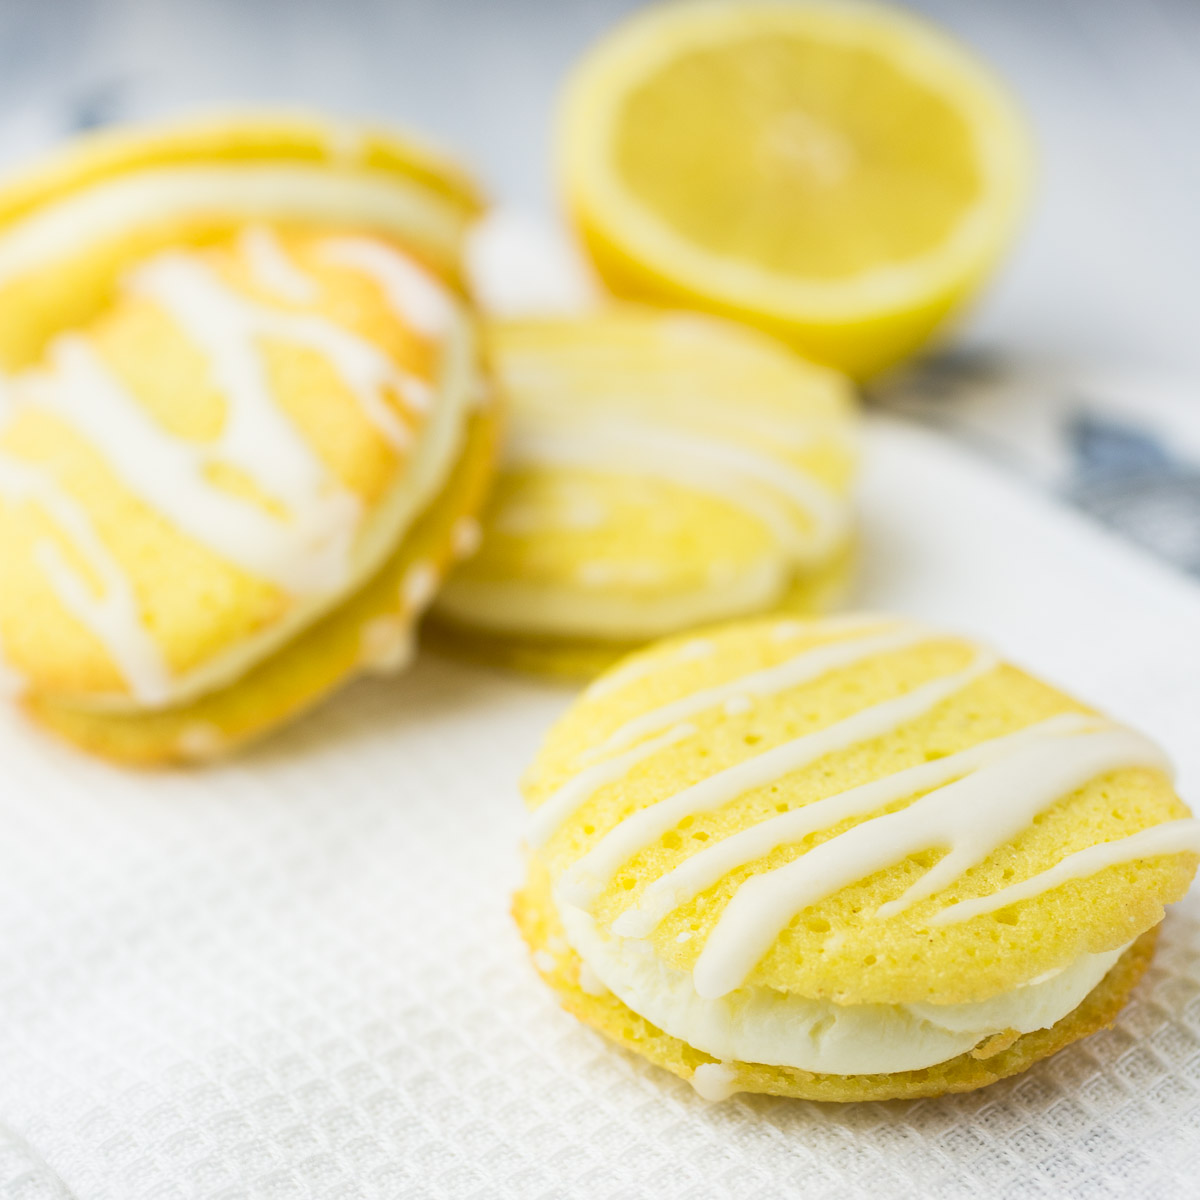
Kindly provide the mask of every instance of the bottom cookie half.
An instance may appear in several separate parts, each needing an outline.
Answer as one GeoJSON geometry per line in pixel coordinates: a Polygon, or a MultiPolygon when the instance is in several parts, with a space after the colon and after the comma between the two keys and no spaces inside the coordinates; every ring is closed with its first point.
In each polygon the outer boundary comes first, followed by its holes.
{"type": "Polygon", "coordinates": [[[154,711],[111,713],[76,709],[32,693],[23,700],[33,720],[73,744],[102,757],[129,765],[153,765],[216,758],[300,714],[357,672],[382,667],[388,657],[399,658],[417,620],[454,556],[456,527],[479,510],[491,477],[499,428],[498,414],[491,408],[472,417],[463,450],[442,491],[371,580],[322,619],[231,684],[180,706],[154,711]]]}
{"type": "MultiPolygon", "coordinates": [[[[722,1093],[753,1092],[815,1100],[839,1102],[920,1098],[973,1090],[1019,1073],[1066,1046],[1112,1024],[1153,957],[1158,931],[1155,927],[1139,937],[1078,1007],[1051,1027],[1020,1036],[1007,1047],[984,1057],[985,1046],[927,1068],[896,1073],[848,1075],[817,1074],[793,1068],[738,1062],[722,1063],[722,1093]]],[[[711,1056],[664,1032],[634,1012],[612,993],[580,985],[581,960],[566,942],[544,876],[515,896],[513,915],[534,956],[534,965],[568,1012],[620,1044],[684,1079],[693,1080],[698,1068],[716,1062],[711,1056]]]]}

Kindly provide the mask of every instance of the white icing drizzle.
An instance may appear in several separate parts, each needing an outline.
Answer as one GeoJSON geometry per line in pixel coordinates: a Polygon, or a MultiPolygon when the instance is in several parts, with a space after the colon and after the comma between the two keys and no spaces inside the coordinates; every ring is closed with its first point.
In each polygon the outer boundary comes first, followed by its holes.
{"type": "Polygon", "coordinates": [[[573,814],[603,787],[626,777],[630,771],[640,763],[695,732],[695,726],[680,724],[658,737],[642,743],[630,750],[582,770],[552,794],[532,813],[526,835],[528,845],[535,848],[541,845],[573,814]]]}
{"type": "Polygon", "coordinates": [[[801,622],[789,620],[778,623],[772,630],[772,638],[778,641],[789,640],[805,630],[801,622]]]}
{"type": "Polygon", "coordinates": [[[823,440],[832,440],[835,431],[832,423],[826,422],[828,429],[818,429],[818,419],[805,415],[803,427],[797,422],[776,419],[764,414],[747,412],[744,406],[732,407],[725,401],[708,402],[701,400],[695,404],[695,397],[689,396],[687,409],[698,418],[723,426],[733,435],[749,432],[768,445],[784,447],[792,451],[803,451],[823,440]]]}
{"type": "Polygon", "coordinates": [[[231,221],[264,220],[296,220],[369,227],[421,242],[452,259],[462,228],[462,216],[457,207],[414,180],[383,171],[331,171],[327,164],[257,164],[166,166],[132,171],[78,190],[7,227],[0,239],[0,285],[105,239],[170,217],[227,216],[231,221]]]}
{"type": "Polygon", "coordinates": [[[550,512],[537,504],[514,499],[508,502],[489,519],[492,530],[511,536],[523,536],[545,533],[554,530],[587,530],[596,529],[603,525],[608,515],[608,509],[598,497],[587,493],[584,487],[577,485],[568,492],[561,490],[555,506],[550,512]]]}
{"type": "MultiPolygon", "coordinates": [[[[611,924],[611,934],[641,947],[666,915],[738,869],[816,834],[864,817],[781,866],[749,877],[738,885],[708,936],[691,974],[696,996],[718,1000],[739,988],[797,913],[846,887],[926,851],[944,852],[900,896],[880,904],[871,917],[885,920],[946,889],[1038,822],[1041,815],[1089,784],[1117,771],[1141,768],[1171,774],[1162,750],[1140,734],[1092,714],[1067,712],[767,818],[689,855],[654,881],[611,924]]],[[[623,818],[562,874],[554,890],[561,911],[586,914],[622,866],[687,819],[719,808],[834,753],[891,733],[926,714],[999,664],[994,656],[982,650],[964,670],[939,678],[728,767],[623,818]]],[[[544,816],[547,835],[597,792],[694,728],[675,729],[649,743],[641,740],[718,703],[742,712],[741,698],[793,686],[841,666],[933,636],[904,628],[813,648],[788,661],[676,701],[625,724],[581,760],[602,756],[552,796],[553,810],[544,816]]],[[[928,919],[927,926],[946,926],[994,911],[1110,866],[1158,855],[1200,851],[1200,820],[1189,818],[1169,822],[1069,854],[1053,867],[982,897],[957,902],[928,919]]],[[[648,662],[635,662],[624,682],[634,682],[672,657],[656,655],[648,662]]],[[[676,940],[691,940],[687,929],[676,940]]]]}
{"type": "Polygon", "coordinates": [[[272,229],[261,224],[246,227],[239,239],[239,250],[250,269],[256,283],[265,290],[283,300],[299,304],[310,302],[320,294],[316,282],[311,276],[297,267],[289,257],[272,229]]]}
{"type": "Polygon", "coordinates": [[[1097,727],[1097,720],[1080,714],[1062,714],[1012,734],[981,742],[962,751],[908,768],[767,819],[709,845],[648,885],[637,901],[613,922],[612,931],[624,937],[646,937],[670,911],[717,883],[728,873],[769,854],[781,846],[797,843],[807,836],[857,816],[862,816],[964,776],[984,765],[1000,760],[1014,748],[1035,739],[1080,732],[1097,727]]]}
{"type": "Polygon", "coordinates": [[[497,393],[490,379],[481,373],[476,375],[473,385],[470,390],[468,403],[471,411],[488,411],[496,405],[497,393]]]}
{"type": "Polygon", "coordinates": [[[447,288],[429,271],[409,256],[380,242],[363,238],[343,237],[324,239],[319,252],[327,261],[365,275],[380,288],[388,305],[403,324],[427,337],[440,338],[447,332],[455,317],[455,310],[447,288]]]}
{"type": "Polygon", "coordinates": [[[849,519],[845,503],[802,469],[746,447],[655,424],[612,417],[550,422],[545,428],[515,428],[507,450],[508,465],[564,466],[671,480],[716,495],[756,517],[799,564],[824,559],[845,533],[849,519]],[[806,514],[813,526],[807,532],[797,525],[794,509],[806,514]]]}
{"type": "Polygon", "coordinates": [[[958,902],[937,913],[929,922],[932,927],[959,923],[1032,897],[1074,879],[1088,877],[1108,867],[1146,858],[1190,851],[1200,854],[1200,820],[1192,817],[1165,822],[1112,841],[1097,844],[1070,854],[1053,866],[1024,880],[985,896],[958,902]]]}
{"type": "MultiPolygon", "coordinates": [[[[825,442],[847,454],[854,453],[857,441],[846,413],[815,412],[805,398],[806,384],[797,385],[794,362],[785,362],[783,377],[774,371],[765,379],[755,369],[758,352],[732,376],[727,371],[714,372],[694,367],[695,356],[625,362],[607,345],[592,343],[584,346],[577,340],[570,344],[548,345],[542,342],[533,353],[512,347],[506,348],[501,364],[502,377],[510,389],[552,409],[563,392],[590,393],[599,377],[606,382],[598,401],[611,410],[615,402],[623,412],[662,411],[693,426],[698,423],[716,427],[719,436],[742,440],[747,433],[766,446],[802,451],[825,442]],[[772,412],[738,402],[743,394],[754,392],[757,380],[762,382],[761,392],[778,394],[781,387],[797,397],[793,411],[772,405],[772,412]]],[[[658,335],[665,331],[667,322],[660,319],[658,335]]]]}
{"type": "Polygon", "coordinates": [[[97,534],[84,508],[64,493],[57,483],[29,464],[0,459],[0,493],[14,501],[35,503],[44,509],[81,554],[103,587],[98,596],[87,581],[71,568],[56,545],[48,540],[39,543],[35,550],[36,560],[65,607],[101,642],[126,681],[133,696],[149,706],[164,703],[170,693],[170,673],[158,647],[146,628],[134,590],[124,572],[97,534]]]}
{"type": "Polygon", "coordinates": [[[671,796],[638,811],[614,827],[566,871],[558,886],[564,900],[578,907],[587,909],[623,864],[675,827],[684,818],[716,809],[757,788],[767,786],[829,754],[883,736],[923,716],[996,666],[997,660],[989,654],[980,654],[965,670],[924,683],[909,692],[867,708],[812,733],[777,746],[716,773],[671,796]]]}
{"type": "Polygon", "coordinates": [[[330,361],[353,390],[369,420],[398,448],[409,440],[408,429],[383,396],[383,388],[402,384],[389,360],[371,344],[314,315],[282,313],[251,304],[228,289],[204,263],[172,253],[150,262],[134,276],[133,287],[160,304],[209,358],[214,379],[227,401],[227,415],[219,438],[207,443],[190,442],[172,436],[127,394],[81,337],[63,336],[51,348],[58,374],[37,376],[33,382],[37,401],[68,419],[102,452],[127,486],[187,534],[222,557],[299,595],[336,592],[347,577],[354,538],[361,518],[361,503],[338,484],[272,396],[258,342],[260,336],[274,336],[315,349],[330,361]],[[218,463],[235,468],[289,510],[283,520],[211,483],[207,471],[218,463]]]}
{"type": "MultiPolygon", "coordinates": [[[[53,369],[23,376],[23,398],[64,418],[104,456],[124,485],[184,533],[230,562],[301,597],[335,594],[347,581],[363,509],[359,500],[336,481],[272,395],[259,340],[273,337],[317,351],[349,385],[369,422],[398,450],[412,440],[408,424],[387,398],[388,389],[400,393],[414,409],[428,404],[429,386],[402,372],[373,344],[315,314],[286,312],[255,304],[229,289],[213,270],[195,257],[167,252],[133,274],[131,288],[160,305],[207,358],[227,407],[219,437],[199,443],[173,436],[125,390],[83,338],[65,334],[49,348],[53,369]],[[281,517],[214,484],[215,467],[232,468],[287,511],[281,517]]],[[[130,582],[95,534],[85,513],[51,480],[23,464],[5,464],[0,489],[42,505],[88,561],[104,588],[100,597],[68,565],[52,542],[37,547],[37,561],[67,609],[101,640],[139,702],[152,707],[168,701],[171,677],[140,613],[130,582]]],[[[274,293],[299,302],[311,295],[315,282],[292,263],[269,228],[252,226],[242,236],[239,249],[260,282],[274,293]]],[[[411,580],[411,598],[424,605],[432,589],[427,571],[411,580]]]]}
{"type": "Polygon", "coordinates": [[[993,763],[925,795],[903,809],[861,823],[823,843],[782,867],[751,877],[735,892],[710,934],[693,971],[696,990],[703,997],[718,997],[738,988],[794,916],[804,908],[859,880],[924,850],[946,847],[947,853],[900,898],[882,907],[879,916],[890,915],[946,886],[1026,828],[1036,815],[1100,775],[1128,767],[1168,768],[1161,750],[1142,736],[1119,727],[1030,740],[993,763]]]}
{"type": "Polygon", "coordinates": [[[614,693],[631,684],[646,678],[655,673],[663,666],[663,658],[655,654],[644,654],[599,677],[584,690],[583,697],[588,700],[595,700],[614,693]]]}
{"type": "MultiPolygon", "coordinates": [[[[586,699],[599,699],[656,673],[675,663],[690,661],[710,656],[716,649],[716,643],[707,638],[694,638],[682,645],[673,655],[649,654],[643,655],[600,676],[583,692],[586,699]]],[[[779,622],[772,630],[772,637],[777,641],[791,640],[802,635],[810,635],[814,633],[855,632],[866,629],[876,630],[894,624],[894,619],[881,615],[847,615],[808,620],[789,620],[779,622]]],[[[731,697],[738,708],[742,707],[741,701],[750,699],[744,695],[731,697]]]]}
{"type": "Polygon", "coordinates": [[[319,460],[270,397],[257,355],[248,344],[228,357],[218,378],[229,394],[229,410],[220,438],[210,443],[188,442],[171,435],[121,387],[82,338],[66,335],[52,346],[56,375],[36,380],[38,401],[72,423],[104,456],[125,485],[182,531],[227,560],[300,595],[334,589],[348,572],[350,548],[362,507],[353,495],[331,485],[319,460]],[[265,493],[286,501],[291,518],[286,522],[210,483],[206,470],[220,462],[244,471],[265,493]]]}
{"type": "Polygon", "coordinates": [[[670,655],[646,654],[608,672],[597,679],[586,689],[584,696],[590,700],[599,699],[620,690],[657,672],[670,664],[697,660],[712,655],[716,645],[709,639],[690,639],[670,655]]]}
{"type": "Polygon", "coordinates": [[[655,562],[625,562],[589,561],[580,565],[576,573],[576,578],[585,585],[595,587],[602,587],[614,584],[623,585],[641,585],[652,584],[662,579],[666,573],[662,564],[655,562]]]}
{"type": "MultiPolygon", "coordinates": [[[[398,449],[407,446],[411,436],[407,425],[383,396],[387,389],[395,389],[411,407],[421,412],[428,406],[428,385],[398,370],[386,354],[370,342],[315,313],[287,313],[256,305],[225,286],[211,268],[196,258],[168,252],[140,268],[130,279],[135,290],[156,301],[211,358],[215,377],[224,383],[231,405],[250,404],[249,388],[262,389],[262,369],[257,339],[276,338],[316,351],[330,362],[355,395],[363,413],[385,439],[398,449]]],[[[254,398],[255,407],[265,407],[259,393],[254,398]]]]}
{"type": "Polygon", "coordinates": [[[814,633],[845,632],[857,632],[870,629],[874,630],[897,625],[897,618],[887,615],[860,612],[815,618],[789,618],[777,622],[771,629],[771,638],[776,641],[789,641],[801,636],[810,636],[814,633]]]}
{"type": "Polygon", "coordinates": [[[811,648],[777,665],[752,672],[688,695],[638,716],[618,728],[600,743],[580,757],[585,762],[604,757],[660,730],[722,705],[733,696],[762,697],[800,686],[832,672],[895,650],[900,650],[930,639],[931,635],[919,629],[906,628],[855,639],[848,639],[811,648]]]}

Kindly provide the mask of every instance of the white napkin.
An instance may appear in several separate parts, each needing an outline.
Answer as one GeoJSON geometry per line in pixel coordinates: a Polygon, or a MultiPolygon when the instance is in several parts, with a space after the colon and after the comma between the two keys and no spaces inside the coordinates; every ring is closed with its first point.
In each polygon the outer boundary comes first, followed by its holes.
{"type": "MultiPolygon", "coordinates": [[[[1200,1166],[1200,910],[1189,900],[1170,913],[1158,959],[1117,1025],[1014,1079],[972,1095],[920,1102],[839,1106],[745,1097],[710,1107],[684,1083],[611,1046],[561,1012],[528,963],[506,909],[519,873],[517,776],[570,691],[425,657],[399,681],[361,683],[236,763],[203,772],[140,774],[117,771],[59,748],[12,718],[0,723],[0,1193],[11,1200],[117,1200],[454,1197],[524,1198],[1107,1196],[1193,1197],[1200,1166]]],[[[1200,783],[1200,589],[927,432],[879,417],[871,424],[864,508],[868,552],[861,604],[913,613],[978,634],[1163,739],[1193,794],[1200,783]]]]}

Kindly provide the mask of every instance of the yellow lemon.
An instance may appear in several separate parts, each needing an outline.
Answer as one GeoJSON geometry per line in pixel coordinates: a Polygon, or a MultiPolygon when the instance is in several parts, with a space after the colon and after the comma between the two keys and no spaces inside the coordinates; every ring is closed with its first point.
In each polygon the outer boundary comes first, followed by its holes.
{"type": "Polygon", "coordinates": [[[1008,241],[1027,190],[1031,158],[1023,126],[1006,94],[978,62],[938,30],[893,9],[862,4],[716,0],[654,7],[620,27],[586,56],[568,86],[560,130],[560,157],[567,204],[603,279],[620,296],[714,310],[767,328],[812,357],[860,377],[875,373],[916,350],[981,281],[1008,241]]]}

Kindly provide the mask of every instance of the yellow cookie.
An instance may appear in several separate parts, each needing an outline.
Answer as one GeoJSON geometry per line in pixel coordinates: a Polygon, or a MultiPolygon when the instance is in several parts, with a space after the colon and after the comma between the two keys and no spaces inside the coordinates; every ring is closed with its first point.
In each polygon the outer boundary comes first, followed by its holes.
{"type": "Polygon", "coordinates": [[[390,170],[321,161],[296,130],[297,163],[266,151],[268,127],[247,123],[212,131],[203,167],[165,152],[141,167],[134,136],[80,151],[40,178],[74,173],[74,188],[47,192],[0,230],[0,326],[30,287],[52,296],[65,278],[93,288],[94,305],[76,322],[62,326],[57,308],[22,326],[30,342],[5,344],[12,366],[0,421],[0,558],[6,564],[0,623],[5,676],[36,718],[76,743],[112,759],[145,763],[211,757],[281,722],[360,669],[397,669],[405,660],[414,621],[431,600],[484,497],[498,424],[481,371],[475,322],[453,283],[457,238],[472,202],[447,179],[441,191],[395,162],[390,170]],[[125,258],[129,242],[155,223],[172,224],[176,240],[144,257],[125,258]],[[435,237],[420,219],[404,237],[410,184],[445,218],[435,237]],[[96,156],[122,159],[123,168],[97,175],[96,156]],[[71,215],[70,237],[49,238],[65,214],[71,215]],[[203,214],[204,236],[195,238],[190,205],[203,214]],[[259,219],[278,200],[278,221],[259,219]]]}
{"type": "Polygon", "coordinates": [[[823,612],[839,600],[847,585],[853,555],[850,492],[855,462],[855,411],[849,385],[838,375],[804,362],[767,336],[715,318],[623,307],[583,318],[508,323],[491,328],[488,349],[513,415],[505,462],[483,519],[482,546],[451,578],[436,607],[434,629],[438,644],[497,662],[557,675],[592,675],[647,640],[717,620],[782,608],[803,613],[823,612]]]}
{"type": "Polygon", "coordinates": [[[572,1013],[715,1097],[741,1090],[831,1100],[911,1097],[971,1089],[1016,1072],[1112,1020],[1149,960],[1164,905],[1184,895],[1200,857],[1200,826],[1173,791],[1168,765],[1156,745],[965,640],[884,617],[816,621],[761,619],[655,645],[595,681],[554,729],[528,775],[530,871],[514,911],[539,969],[572,1013]]]}

